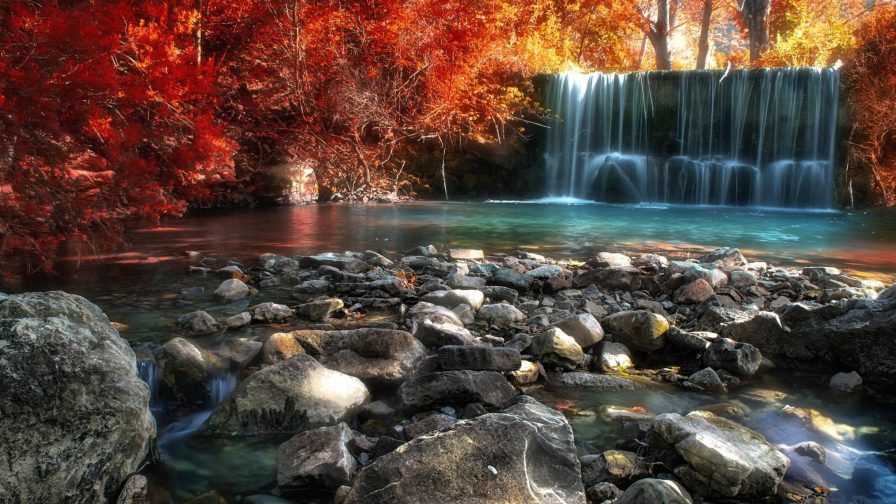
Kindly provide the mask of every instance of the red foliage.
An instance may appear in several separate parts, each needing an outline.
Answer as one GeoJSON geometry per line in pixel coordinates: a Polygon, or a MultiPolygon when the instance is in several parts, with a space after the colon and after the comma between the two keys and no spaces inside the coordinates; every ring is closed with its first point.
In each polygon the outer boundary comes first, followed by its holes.
{"type": "Polygon", "coordinates": [[[231,176],[233,147],[215,116],[214,64],[198,65],[191,32],[195,17],[190,9],[176,9],[160,2],[105,1],[100,9],[94,2],[52,0],[45,2],[7,2],[0,11],[0,234],[0,252],[24,253],[31,269],[47,268],[59,242],[70,238],[105,247],[119,242],[121,219],[128,217],[158,218],[161,214],[182,212],[188,202],[208,198],[207,182],[231,176]]]}

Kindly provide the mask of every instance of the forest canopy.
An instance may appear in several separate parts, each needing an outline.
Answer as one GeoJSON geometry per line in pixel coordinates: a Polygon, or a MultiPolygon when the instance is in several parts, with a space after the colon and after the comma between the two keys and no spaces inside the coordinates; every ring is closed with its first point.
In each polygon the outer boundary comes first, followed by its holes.
{"type": "Polygon", "coordinates": [[[526,135],[532,119],[548,113],[535,101],[532,76],[563,71],[620,71],[775,66],[826,66],[845,63],[856,84],[852,161],[870,166],[882,201],[893,205],[896,155],[894,37],[896,22],[893,3],[852,0],[264,0],[250,2],[226,0],[5,0],[0,7],[0,254],[26,257],[32,270],[47,269],[61,242],[72,239],[102,250],[120,243],[122,223],[134,217],[156,221],[164,214],[182,214],[188,207],[251,203],[247,187],[261,168],[274,163],[297,162],[312,168],[320,185],[353,201],[412,191],[416,176],[408,167],[409,158],[422,149],[444,153],[463,147],[464,142],[501,142],[526,135]]]}

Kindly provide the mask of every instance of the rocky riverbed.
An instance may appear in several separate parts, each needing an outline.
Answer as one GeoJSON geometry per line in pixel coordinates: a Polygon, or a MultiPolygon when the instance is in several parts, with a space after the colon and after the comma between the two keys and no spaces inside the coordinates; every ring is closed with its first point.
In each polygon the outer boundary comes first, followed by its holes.
{"type": "Polygon", "coordinates": [[[523,250],[500,253],[423,246],[397,254],[385,250],[287,257],[273,254],[213,262],[195,253],[179,291],[164,295],[169,310],[180,310],[170,338],[160,343],[125,342],[128,327],[112,324],[88,300],[58,292],[0,296],[0,502],[229,503],[525,502],[600,503],[798,502],[887,503],[896,493],[892,383],[896,382],[896,286],[854,278],[830,267],[787,269],[748,260],[736,249],[723,248],[698,258],[602,253],[581,261],[548,258],[523,250]],[[208,474],[230,465],[231,481],[206,484],[208,474]],[[194,453],[188,464],[183,455],[186,446],[194,453]]]}

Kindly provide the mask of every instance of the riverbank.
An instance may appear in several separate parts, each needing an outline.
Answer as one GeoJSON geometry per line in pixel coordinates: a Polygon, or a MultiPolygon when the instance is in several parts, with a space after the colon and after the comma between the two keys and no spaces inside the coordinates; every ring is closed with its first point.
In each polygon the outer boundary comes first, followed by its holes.
{"type": "Polygon", "coordinates": [[[155,285],[162,292],[148,300],[157,314],[177,312],[176,320],[149,334],[138,327],[116,326],[136,351],[137,370],[149,386],[161,456],[133,482],[154,496],[149,502],[311,502],[426,502],[436,482],[448,501],[476,499],[489,503],[509,494],[536,503],[561,494],[566,502],[600,502],[622,494],[620,502],[646,502],[643,491],[689,495],[685,502],[734,497],[745,503],[798,494],[819,502],[885,502],[894,476],[891,453],[896,446],[892,416],[896,319],[896,291],[881,282],[855,278],[828,267],[783,268],[745,259],[738,249],[723,249],[682,261],[655,254],[598,253],[586,261],[547,257],[525,250],[489,251],[423,246],[397,253],[387,250],[285,257],[274,253],[228,259],[193,252],[184,257],[178,281],[155,285]],[[416,461],[413,477],[395,476],[411,457],[416,461]],[[826,498],[816,486],[838,489],[826,498]]]}

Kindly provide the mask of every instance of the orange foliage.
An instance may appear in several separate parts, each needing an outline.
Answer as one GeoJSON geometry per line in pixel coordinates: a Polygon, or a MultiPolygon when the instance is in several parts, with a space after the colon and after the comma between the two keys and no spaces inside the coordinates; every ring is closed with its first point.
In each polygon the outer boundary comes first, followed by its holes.
{"type": "Polygon", "coordinates": [[[859,31],[856,51],[848,61],[846,79],[851,90],[850,95],[853,108],[853,133],[850,138],[852,161],[871,172],[875,188],[881,203],[889,206],[896,205],[896,93],[896,5],[884,4],[877,9],[859,31]]]}

